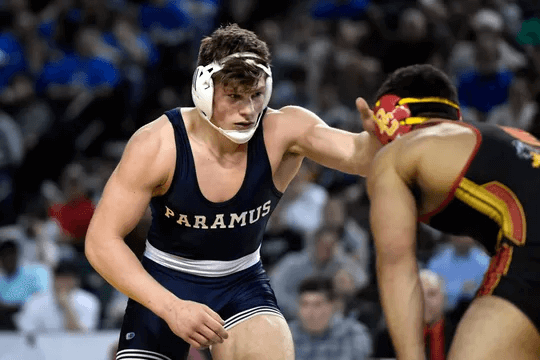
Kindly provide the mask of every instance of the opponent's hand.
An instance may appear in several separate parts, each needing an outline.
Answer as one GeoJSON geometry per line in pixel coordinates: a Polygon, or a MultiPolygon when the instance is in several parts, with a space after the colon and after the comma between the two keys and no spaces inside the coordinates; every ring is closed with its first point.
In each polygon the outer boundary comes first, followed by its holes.
{"type": "Polygon", "coordinates": [[[178,300],[173,308],[164,319],[174,333],[195,348],[198,349],[206,348],[217,343],[221,343],[228,338],[228,332],[223,328],[224,322],[220,316],[206,305],[190,301],[178,300]]]}
{"type": "Polygon", "coordinates": [[[374,119],[374,114],[367,103],[363,98],[360,97],[356,99],[356,106],[361,116],[361,119],[364,130],[365,130],[374,135],[378,129],[374,119]]]}

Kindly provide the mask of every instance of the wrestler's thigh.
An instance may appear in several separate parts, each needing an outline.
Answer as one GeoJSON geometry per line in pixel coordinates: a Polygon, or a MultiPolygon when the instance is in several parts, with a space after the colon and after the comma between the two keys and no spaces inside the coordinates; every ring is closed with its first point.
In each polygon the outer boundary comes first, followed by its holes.
{"type": "Polygon", "coordinates": [[[222,343],[212,346],[211,351],[213,360],[290,360],[294,360],[294,350],[292,336],[287,323],[282,317],[274,315],[262,314],[253,317],[236,325],[228,331],[230,337],[222,343]]]}
{"type": "Polygon", "coordinates": [[[484,360],[524,360],[533,359],[538,360],[540,356],[540,335],[529,318],[514,305],[508,301],[496,296],[489,295],[476,298],[465,313],[457,329],[449,354],[449,360],[461,360],[465,359],[484,360]]]}

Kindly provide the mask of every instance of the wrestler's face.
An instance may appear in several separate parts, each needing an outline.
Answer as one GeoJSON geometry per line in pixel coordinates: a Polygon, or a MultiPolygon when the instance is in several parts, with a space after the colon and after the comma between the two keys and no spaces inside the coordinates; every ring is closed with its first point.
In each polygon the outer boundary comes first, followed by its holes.
{"type": "Polygon", "coordinates": [[[255,126],[258,115],[262,112],[264,104],[264,97],[265,93],[266,79],[261,78],[258,83],[254,88],[248,88],[225,86],[220,83],[216,84],[214,92],[213,115],[211,121],[217,126],[225,130],[248,130],[255,126]]]}
{"type": "Polygon", "coordinates": [[[312,334],[320,334],[329,328],[331,319],[334,312],[333,303],[324,292],[314,291],[309,291],[301,294],[299,304],[299,317],[303,327],[306,331],[312,334]]]}

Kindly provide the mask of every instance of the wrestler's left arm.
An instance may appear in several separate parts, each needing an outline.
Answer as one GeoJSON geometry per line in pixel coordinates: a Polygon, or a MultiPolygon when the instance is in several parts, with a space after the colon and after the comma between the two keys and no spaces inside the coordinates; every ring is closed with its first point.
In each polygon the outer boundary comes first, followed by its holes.
{"type": "Polygon", "coordinates": [[[368,192],[370,199],[370,222],[376,249],[376,271],[382,306],[398,360],[415,360],[424,359],[423,320],[423,296],[418,271],[416,255],[416,243],[417,209],[414,197],[406,183],[396,169],[394,153],[394,144],[390,144],[378,153],[373,162],[373,166],[367,181],[368,192]]]}
{"type": "MultiPolygon", "coordinates": [[[[321,165],[347,173],[363,176],[367,176],[374,154],[380,149],[381,145],[374,135],[367,131],[359,133],[353,133],[330,127],[316,115],[308,110],[293,105],[280,110],[290,121],[287,128],[296,135],[288,151],[307,157],[321,165]]],[[[374,129],[373,114],[364,100],[359,98],[356,103],[365,129],[374,129]]]]}

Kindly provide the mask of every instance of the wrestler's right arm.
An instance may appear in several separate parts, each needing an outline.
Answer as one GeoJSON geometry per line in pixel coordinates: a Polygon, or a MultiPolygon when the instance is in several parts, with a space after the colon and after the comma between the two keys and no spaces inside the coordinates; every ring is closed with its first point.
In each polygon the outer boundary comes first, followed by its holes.
{"type": "Polygon", "coordinates": [[[217,342],[221,342],[228,336],[222,325],[223,321],[219,315],[204,305],[178,299],[175,295],[161,285],[145,271],[140,262],[124,241],[124,237],[133,229],[142,217],[152,197],[161,194],[164,186],[171,176],[174,168],[176,152],[173,141],[164,140],[171,134],[170,124],[164,116],[137,131],[128,142],[121,159],[106,185],[87,232],[85,244],[85,254],[92,265],[112,286],[149,309],[165,320],[176,334],[195,347],[205,347],[217,342]]]}

